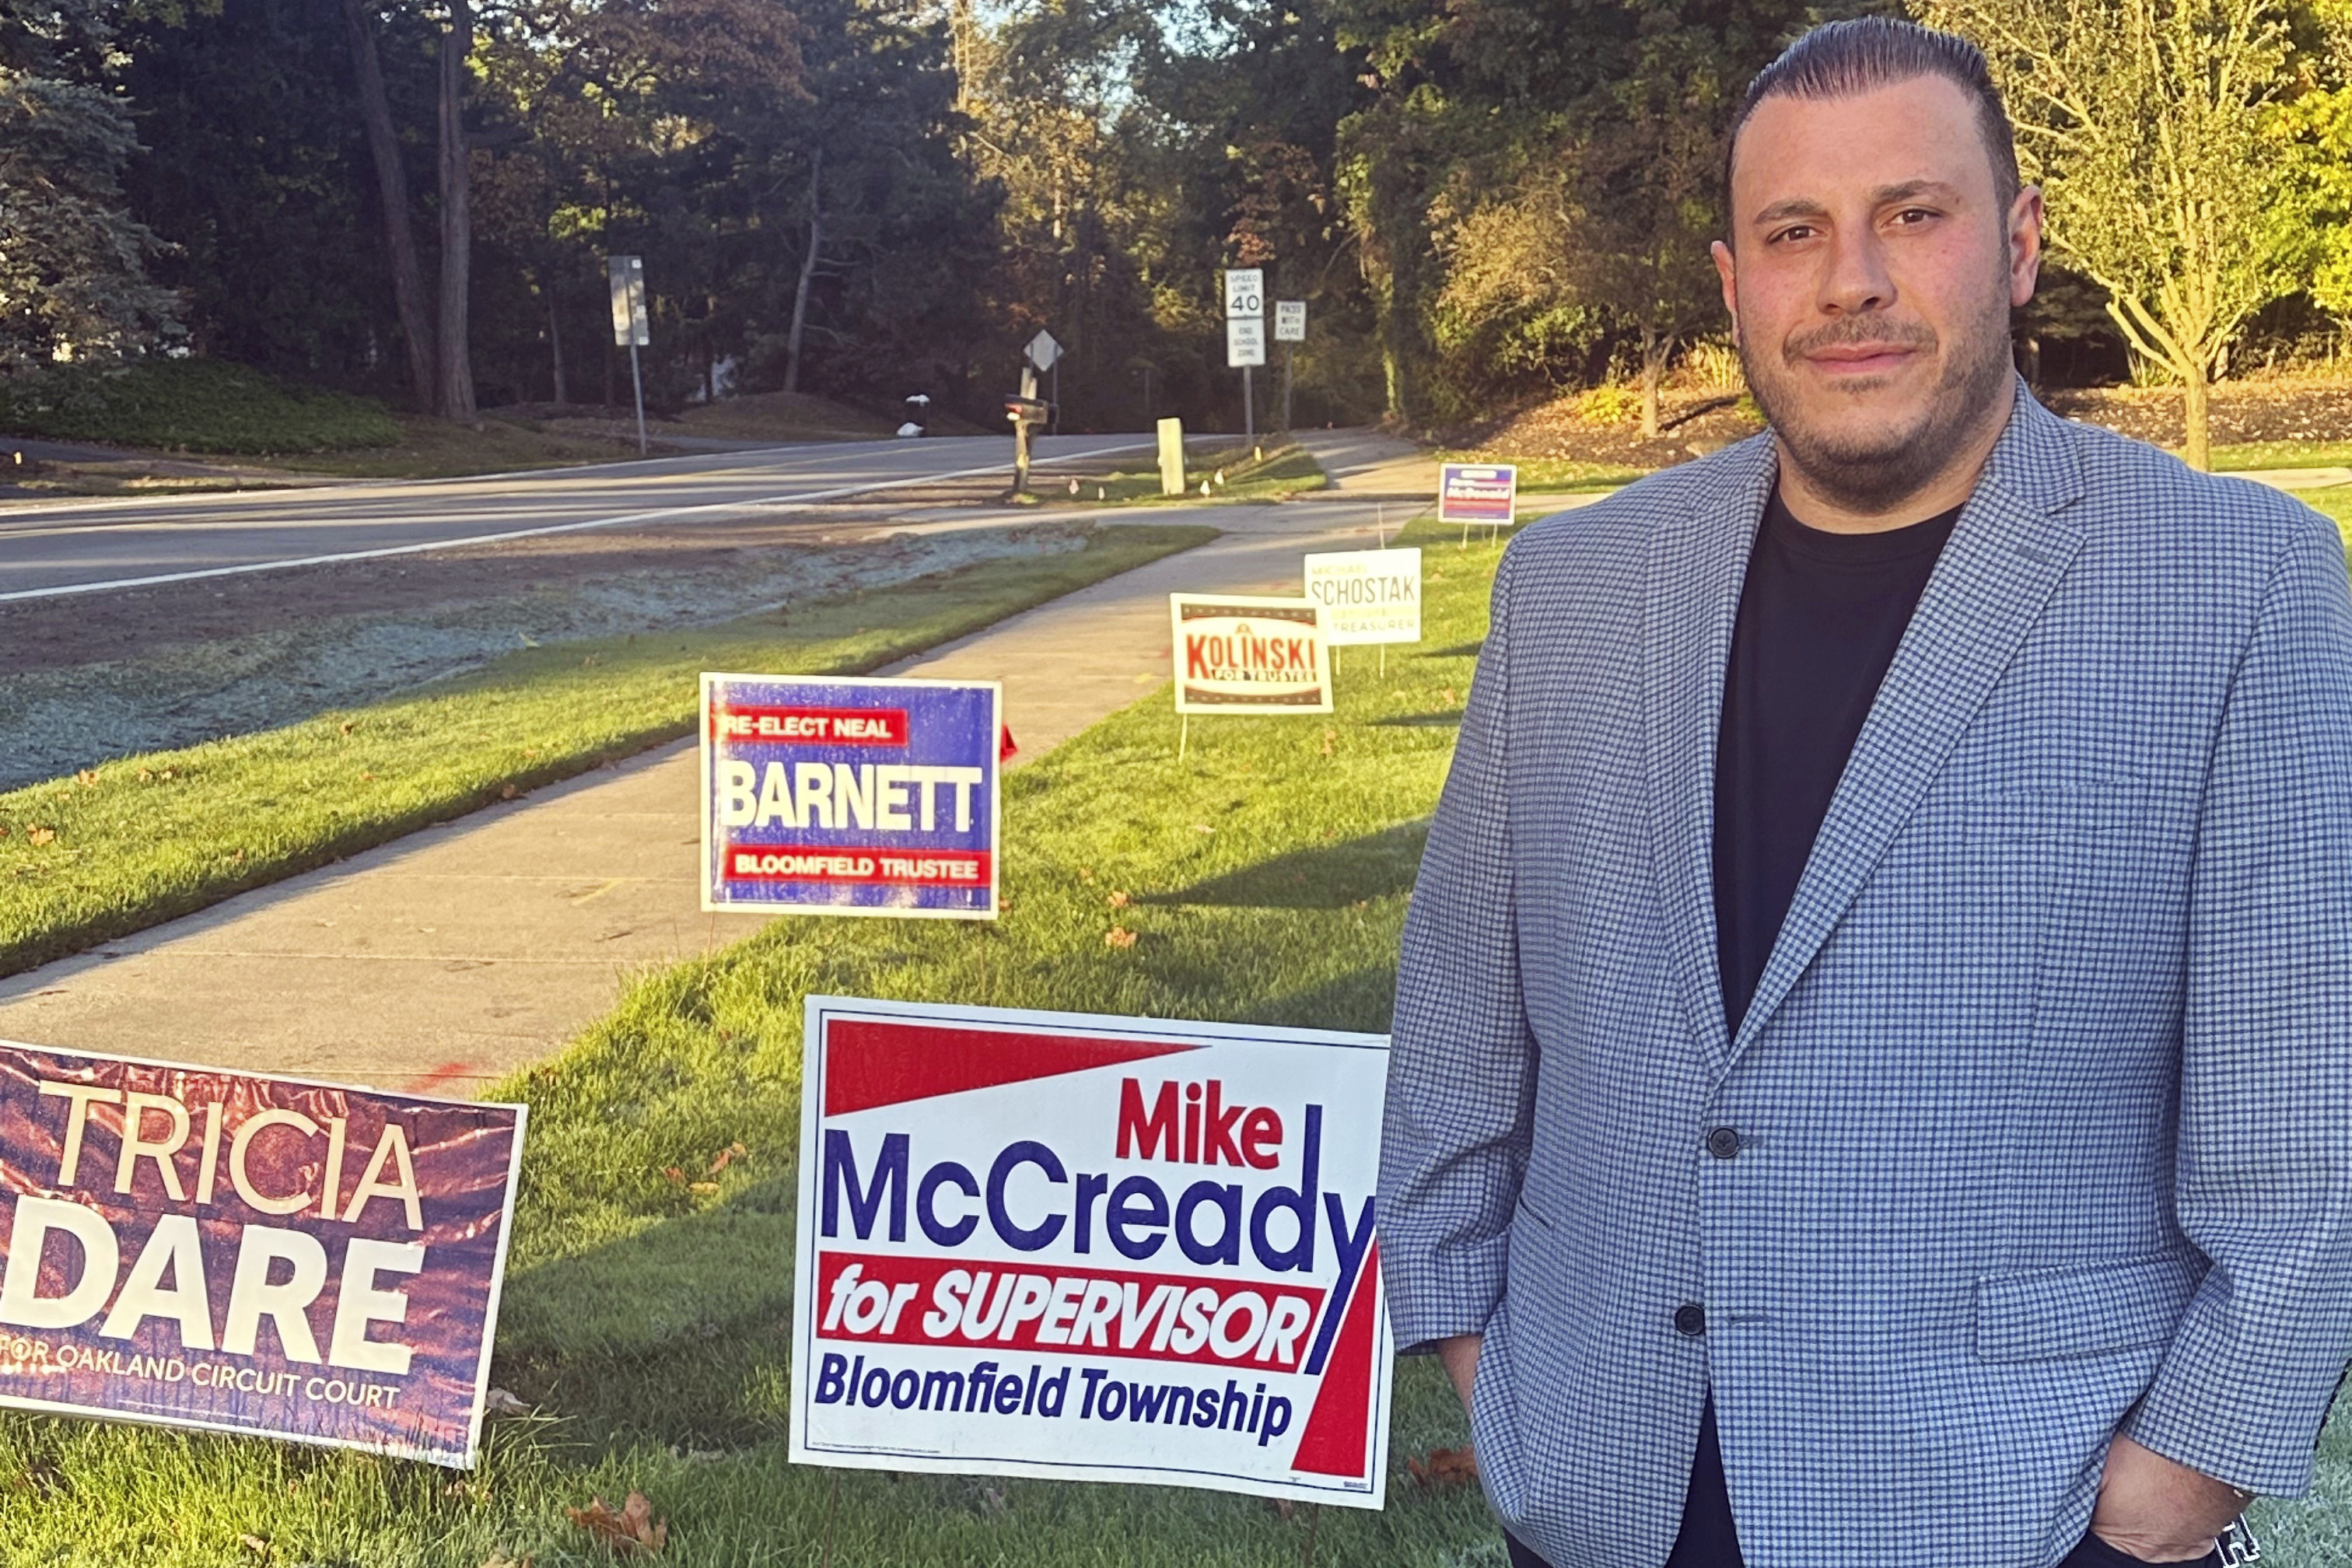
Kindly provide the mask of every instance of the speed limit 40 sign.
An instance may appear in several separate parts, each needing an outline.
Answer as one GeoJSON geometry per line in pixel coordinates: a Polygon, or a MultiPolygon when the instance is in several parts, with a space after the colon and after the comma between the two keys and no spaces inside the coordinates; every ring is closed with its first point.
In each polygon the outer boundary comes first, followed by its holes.
{"type": "Polygon", "coordinates": [[[1234,268],[1224,271],[1224,314],[1229,319],[1247,318],[1255,319],[1264,316],[1264,280],[1262,268],[1234,268]]]}

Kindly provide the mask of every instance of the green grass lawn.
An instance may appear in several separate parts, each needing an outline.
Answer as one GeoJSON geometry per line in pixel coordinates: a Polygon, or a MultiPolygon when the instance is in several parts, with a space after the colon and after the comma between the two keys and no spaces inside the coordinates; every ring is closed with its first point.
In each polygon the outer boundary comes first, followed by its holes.
{"type": "Polygon", "coordinates": [[[1102,530],[1076,552],[999,560],[862,595],[709,627],[521,649],[483,670],[358,708],[331,711],[286,728],[114,762],[73,777],[0,794],[0,973],[12,973],[158,922],[692,731],[700,669],[758,668],[782,673],[861,673],[1214,535],[1208,527],[1171,525],[1102,530]]]}
{"type": "Polygon", "coordinates": [[[1343,650],[1336,715],[1195,721],[1185,762],[1164,690],[1008,777],[1005,914],[998,923],[785,920],[717,956],[646,976],[566,1054],[491,1092],[530,1104],[531,1121],[494,1380],[539,1407],[538,1416],[493,1424],[482,1468],[463,1479],[410,1461],[0,1415],[0,1524],[10,1561],[172,1565],[260,1563],[240,1535],[268,1542],[268,1563],[478,1568],[499,1555],[546,1568],[611,1561],[562,1512],[641,1488],[671,1526],[664,1563],[722,1565],[1243,1565],[1293,1568],[1314,1533],[1316,1563],[1501,1567],[1501,1550],[1475,1491],[1423,1492],[1402,1472],[1406,1456],[1465,1440],[1459,1406],[1428,1360],[1401,1369],[1387,1510],[1297,1508],[1287,1519],[1263,1500],[1160,1488],[912,1477],[792,1468],[784,1462],[801,997],[812,992],[1385,1029],[1402,910],[1472,671],[1496,546],[1426,530],[1425,642],[1391,650],[1381,682],[1372,648],[1343,650]],[[705,1177],[719,1151],[744,1145],[703,1193],[665,1169],[705,1177]],[[1127,949],[1106,942],[1115,924],[1138,934],[1127,949]]]}

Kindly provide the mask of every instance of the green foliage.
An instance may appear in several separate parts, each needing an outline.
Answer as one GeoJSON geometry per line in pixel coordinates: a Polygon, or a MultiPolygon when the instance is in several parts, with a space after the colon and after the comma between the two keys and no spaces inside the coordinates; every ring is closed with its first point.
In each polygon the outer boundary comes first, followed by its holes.
{"type": "Polygon", "coordinates": [[[25,437],[218,454],[296,454],[389,446],[400,440],[403,430],[379,403],[345,394],[293,386],[248,368],[206,359],[149,359],[130,363],[53,365],[25,371],[0,382],[0,427],[25,437]]]}

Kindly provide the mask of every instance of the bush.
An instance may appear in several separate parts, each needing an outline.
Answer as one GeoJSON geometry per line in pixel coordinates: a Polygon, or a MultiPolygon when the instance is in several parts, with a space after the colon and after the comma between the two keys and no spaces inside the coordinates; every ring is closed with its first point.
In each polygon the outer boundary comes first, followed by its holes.
{"type": "Polygon", "coordinates": [[[1621,383],[1608,382],[1589,390],[1577,398],[1576,412],[1579,417],[1590,423],[1610,425],[1631,424],[1641,416],[1642,400],[1639,389],[1621,383]]]}
{"type": "Polygon", "coordinates": [[[382,405],[369,399],[291,385],[255,370],[221,361],[150,359],[124,363],[55,365],[0,380],[0,428],[20,435],[65,440],[219,454],[300,454],[395,445],[404,432],[382,405]]]}

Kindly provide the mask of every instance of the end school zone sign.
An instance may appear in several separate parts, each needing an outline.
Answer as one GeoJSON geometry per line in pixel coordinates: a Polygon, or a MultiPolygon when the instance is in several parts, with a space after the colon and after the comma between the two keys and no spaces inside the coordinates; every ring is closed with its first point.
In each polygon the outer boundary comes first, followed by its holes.
{"type": "Polygon", "coordinates": [[[1383,1499],[1391,1357],[1373,1226],[1386,1037],[1318,1031],[813,997],[807,999],[791,1441],[794,1462],[908,1470],[1172,1484],[1378,1509],[1383,1499]]]}

